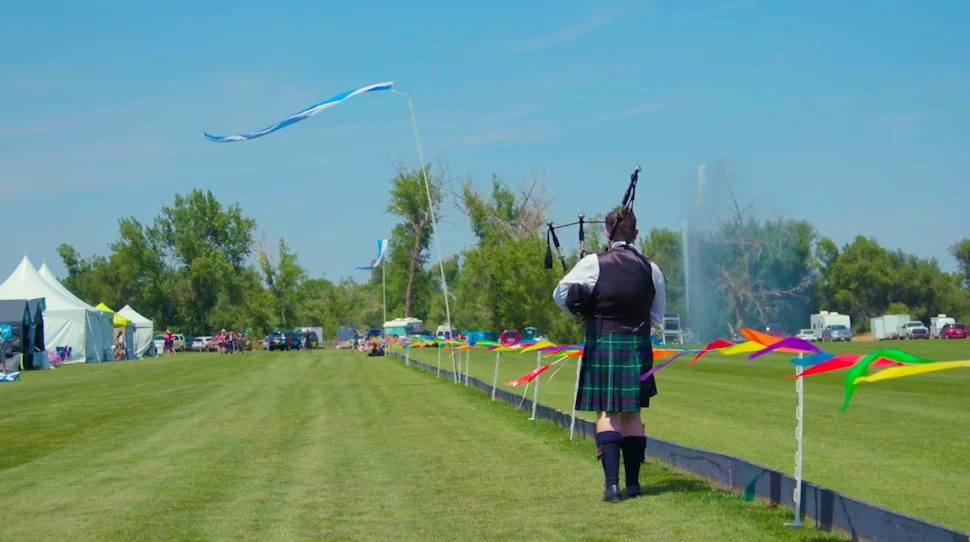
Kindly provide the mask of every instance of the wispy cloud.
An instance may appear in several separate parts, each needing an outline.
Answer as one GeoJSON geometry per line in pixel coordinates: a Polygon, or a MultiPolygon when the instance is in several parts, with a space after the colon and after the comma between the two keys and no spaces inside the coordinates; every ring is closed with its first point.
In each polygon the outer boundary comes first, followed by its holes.
{"type": "Polygon", "coordinates": [[[286,164],[266,164],[246,166],[241,167],[233,171],[240,173],[255,173],[270,172],[291,171],[312,170],[324,168],[335,164],[339,162],[337,159],[325,157],[313,157],[301,161],[285,163],[286,164]]]}
{"type": "Polygon", "coordinates": [[[520,119],[546,110],[549,107],[542,105],[530,105],[524,104],[498,113],[480,116],[479,120],[483,122],[505,122],[520,119]]]}
{"type": "Polygon", "coordinates": [[[941,109],[926,109],[878,116],[870,119],[870,123],[881,126],[900,126],[917,124],[945,114],[945,111],[941,109]]]}
{"type": "Polygon", "coordinates": [[[651,102],[639,105],[617,112],[604,114],[600,116],[600,120],[613,120],[634,117],[662,111],[668,108],[668,105],[656,102],[651,102]]]}
{"type": "Polygon", "coordinates": [[[487,128],[436,142],[436,146],[440,148],[449,148],[508,143],[522,143],[544,141],[554,139],[561,135],[561,128],[557,125],[550,123],[531,123],[518,126],[487,128]]]}
{"type": "Polygon", "coordinates": [[[583,20],[560,28],[550,33],[522,40],[516,40],[490,43],[483,45],[485,49],[498,52],[528,52],[569,43],[589,33],[609,25],[631,11],[634,6],[630,3],[620,6],[616,6],[591,13],[583,20]]]}
{"type": "Polygon", "coordinates": [[[0,125],[0,140],[21,138],[38,135],[45,135],[68,132],[66,125],[59,123],[37,123],[27,122],[20,124],[10,124],[0,125]]]}
{"type": "Polygon", "coordinates": [[[33,99],[44,96],[56,91],[75,88],[83,82],[83,78],[77,75],[63,72],[55,73],[9,74],[0,74],[0,86],[7,92],[18,94],[30,95],[33,99]]]}
{"type": "Polygon", "coordinates": [[[49,148],[42,151],[6,157],[0,156],[0,198],[7,200],[45,196],[56,196],[79,192],[98,191],[117,186],[128,186],[141,184],[158,175],[145,161],[165,156],[171,149],[154,142],[130,142],[102,141],[83,145],[74,144],[49,148]]]}
{"type": "Polygon", "coordinates": [[[808,53],[815,49],[815,44],[803,44],[777,51],[770,57],[768,63],[774,66],[781,66],[796,63],[808,53]]]}

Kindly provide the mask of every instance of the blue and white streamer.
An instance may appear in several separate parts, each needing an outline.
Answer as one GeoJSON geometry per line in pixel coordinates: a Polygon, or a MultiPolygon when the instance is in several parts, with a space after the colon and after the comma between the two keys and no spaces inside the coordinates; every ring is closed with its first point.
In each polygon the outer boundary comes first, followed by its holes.
{"type": "Polygon", "coordinates": [[[205,137],[212,141],[224,143],[249,140],[264,136],[315,115],[324,110],[340,103],[354,96],[367,92],[390,90],[393,85],[393,81],[374,84],[344,92],[307,108],[275,124],[258,131],[225,136],[220,136],[204,133],[205,137]]]}
{"type": "Polygon", "coordinates": [[[388,240],[384,239],[380,239],[377,241],[378,251],[378,257],[372,265],[368,266],[362,266],[354,268],[357,270],[372,270],[382,265],[387,250],[388,244],[388,240]]]}

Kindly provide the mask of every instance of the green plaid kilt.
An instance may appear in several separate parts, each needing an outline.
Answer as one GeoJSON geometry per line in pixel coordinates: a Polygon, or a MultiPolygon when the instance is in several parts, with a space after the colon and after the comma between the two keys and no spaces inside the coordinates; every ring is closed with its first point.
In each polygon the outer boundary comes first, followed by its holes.
{"type": "Polygon", "coordinates": [[[581,365],[579,387],[575,406],[578,411],[607,412],[639,412],[641,408],[647,408],[651,397],[657,394],[656,382],[653,375],[644,382],[640,381],[639,376],[653,367],[653,350],[649,336],[604,333],[593,341],[587,340],[581,365]]]}

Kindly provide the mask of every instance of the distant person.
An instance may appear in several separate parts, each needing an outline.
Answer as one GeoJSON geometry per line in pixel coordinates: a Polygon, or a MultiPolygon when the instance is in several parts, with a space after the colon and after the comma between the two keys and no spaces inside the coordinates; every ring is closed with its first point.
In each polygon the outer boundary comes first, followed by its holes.
{"type": "Polygon", "coordinates": [[[645,431],[641,418],[641,409],[649,407],[651,398],[657,394],[654,375],[641,383],[640,376],[653,367],[653,350],[650,336],[652,324],[662,324],[665,311],[665,280],[659,267],[635,249],[633,243],[638,234],[634,210],[619,207],[606,216],[606,235],[613,241],[605,252],[584,257],[557,285],[552,296],[560,307],[585,321],[586,339],[581,364],[576,409],[597,413],[596,432],[597,455],[602,462],[605,479],[604,501],[613,502],[642,495],[639,479],[640,464],[645,461],[645,431]],[[627,487],[621,493],[619,485],[619,467],[621,450],[627,487]]]}
{"type": "Polygon", "coordinates": [[[383,356],[385,355],[383,347],[375,341],[371,341],[371,347],[369,353],[368,351],[368,356],[371,357],[383,356]]]}
{"type": "Polygon", "coordinates": [[[5,372],[17,370],[8,364],[8,359],[12,359],[12,346],[10,341],[5,340],[3,336],[0,336],[0,371],[5,372]]]}
{"type": "Polygon", "coordinates": [[[115,359],[117,360],[126,359],[126,349],[124,333],[123,331],[119,331],[116,336],[115,341],[115,359]]]}
{"type": "Polygon", "coordinates": [[[167,329],[164,338],[164,352],[166,356],[171,356],[175,354],[174,347],[174,336],[170,329],[167,329]]]}

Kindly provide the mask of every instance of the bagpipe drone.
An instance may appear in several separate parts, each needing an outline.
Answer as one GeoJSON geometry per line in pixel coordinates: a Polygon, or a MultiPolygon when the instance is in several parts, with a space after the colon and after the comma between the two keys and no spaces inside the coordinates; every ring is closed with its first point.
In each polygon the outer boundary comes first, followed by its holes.
{"type": "MultiPolygon", "coordinates": [[[[546,269],[553,269],[552,247],[554,246],[559,260],[565,274],[569,272],[556,231],[555,230],[578,225],[579,253],[580,261],[587,255],[585,248],[585,224],[603,224],[610,226],[606,221],[586,221],[584,213],[579,213],[577,222],[555,226],[552,221],[547,223],[547,248],[544,265],[546,269]]],[[[630,177],[630,181],[616,214],[614,224],[609,228],[609,237],[607,245],[607,249],[612,245],[613,237],[619,223],[623,220],[627,213],[632,212],[635,198],[638,175],[641,170],[640,166],[636,166],[630,177]]],[[[591,314],[590,300],[592,294],[587,287],[582,284],[571,284],[566,299],[566,307],[574,314],[588,318],[591,314]]]]}
{"type": "MultiPolygon", "coordinates": [[[[563,268],[563,272],[567,273],[568,269],[556,231],[561,229],[578,225],[579,256],[580,260],[587,255],[585,248],[585,234],[584,225],[589,224],[608,224],[604,221],[586,221],[584,213],[578,213],[578,221],[566,224],[556,225],[551,221],[547,223],[547,249],[544,263],[545,269],[553,269],[553,257],[552,248],[555,247],[556,254],[563,268]]],[[[632,211],[636,193],[636,187],[638,180],[638,175],[641,170],[640,166],[636,166],[630,177],[630,181],[618,210],[617,223],[622,220],[626,213],[632,211]]],[[[608,246],[612,244],[615,227],[610,230],[608,246]]]]}

